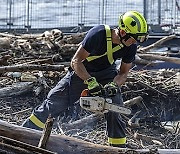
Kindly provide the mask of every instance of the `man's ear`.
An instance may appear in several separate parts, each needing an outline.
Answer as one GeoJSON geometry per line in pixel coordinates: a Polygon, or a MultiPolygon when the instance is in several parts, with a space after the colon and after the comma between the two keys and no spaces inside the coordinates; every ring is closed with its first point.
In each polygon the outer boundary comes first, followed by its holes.
{"type": "Polygon", "coordinates": [[[127,34],[126,33],[124,30],[120,30],[120,34],[122,38],[123,37],[127,34]]]}

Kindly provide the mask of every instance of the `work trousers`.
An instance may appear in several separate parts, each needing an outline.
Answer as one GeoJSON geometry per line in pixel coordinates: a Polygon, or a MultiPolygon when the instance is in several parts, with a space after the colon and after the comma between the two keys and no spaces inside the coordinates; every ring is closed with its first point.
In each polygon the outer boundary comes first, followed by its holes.
{"type": "MultiPolygon", "coordinates": [[[[87,88],[87,87],[83,82],[75,73],[71,68],[67,73],[58,83],[53,89],[51,89],[43,103],[35,108],[32,113],[30,117],[23,123],[23,126],[26,127],[34,129],[41,130],[43,129],[47,118],[50,113],[52,117],[56,118],[70,106],[71,106],[76,102],[78,101],[81,93],[83,89],[87,88]]],[[[108,142],[112,145],[123,145],[126,143],[125,130],[125,125],[121,118],[120,114],[113,112],[109,112],[104,114],[107,121],[107,128],[108,142]]],[[[92,76],[96,78],[98,82],[104,85],[112,81],[117,74],[117,71],[114,65],[104,70],[97,72],[89,72],[92,76]]],[[[112,97],[113,103],[123,105],[122,97],[120,91],[116,96],[112,97]]]]}

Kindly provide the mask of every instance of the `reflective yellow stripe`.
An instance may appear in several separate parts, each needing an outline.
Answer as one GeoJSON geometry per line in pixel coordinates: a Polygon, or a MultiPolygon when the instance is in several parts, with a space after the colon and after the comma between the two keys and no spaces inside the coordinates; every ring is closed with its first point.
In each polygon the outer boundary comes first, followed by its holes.
{"type": "Polygon", "coordinates": [[[122,138],[109,138],[108,136],[108,143],[111,144],[125,144],[126,142],[126,137],[122,138]]]}
{"type": "Polygon", "coordinates": [[[123,44],[118,45],[113,48],[112,47],[112,41],[110,27],[107,25],[105,25],[106,33],[107,47],[107,52],[102,55],[96,56],[90,56],[86,58],[88,62],[89,62],[102,57],[106,55],[107,55],[109,63],[112,64],[114,61],[113,57],[113,53],[124,47],[123,44]]]}
{"type": "Polygon", "coordinates": [[[115,46],[112,50],[113,53],[119,50],[120,48],[121,50],[121,46],[117,45],[119,46],[115,46]]]}
{"type": "Polygon", "coordinates": [[[104,54],[99,56],[91,56],[86,58],[88,62],[99,58],[105,56],[107,53],[104,54]]]}
{"type": "Polygon", "coordinates": [[[105,25],[106,34],[107,46],[107,55],[109,63],[112,64],[114,61],[113,57],[112,44],[111,31],[109,26],[107,25],[105,25]]]}
{"type": "Polygon", "coordinates": [[[44,128],[45,124],[40,121],[36,116],[32,114],[29,119],[37,126],[41,128],[44,128]]]}
{"type": "MultiPolygon", "coordinates": [[[[108,52],[104,53],[103,55],[97,56],[90,56],[86,58],[88,62],[89,62],[102,57],[108,54],[106,53],[108,52]]],[[[112,49],[113,53],[117,51],[123,47],[123,45],[121,44],[116,46],[112,49]]]]}

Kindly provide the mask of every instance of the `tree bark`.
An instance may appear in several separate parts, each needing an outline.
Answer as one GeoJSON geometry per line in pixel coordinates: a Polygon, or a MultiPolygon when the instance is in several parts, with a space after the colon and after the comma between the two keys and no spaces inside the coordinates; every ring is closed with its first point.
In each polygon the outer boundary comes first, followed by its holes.
{"type": "MultiPolygon", "coordinates": [[[[112,147],[100,145],[95,144],[81,140],[63,135],[53,135],[51,134],[46,146],[47,150],[48,150],[59,153],[64,154],[64,153],[69,154],[82,154],[87,153],[100,154],[110,154],[121,153],[127,151],[127,149],[114,148],[112,147]]],[[[0,119],[0,135],[7,137],[23,142],[36,146],[38,145],[42,132],[40,131],[35,130],[22,127],[15,125],[10,124],[4,121],[1,121],[0,119]]]]}

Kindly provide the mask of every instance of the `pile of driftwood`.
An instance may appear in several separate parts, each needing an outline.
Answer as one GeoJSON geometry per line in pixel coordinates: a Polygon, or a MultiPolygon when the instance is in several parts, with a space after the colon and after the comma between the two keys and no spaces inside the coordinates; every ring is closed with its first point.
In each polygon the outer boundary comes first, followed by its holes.
{"type": "MultiPolygon", "coordinates": [[[[0,33],[0,100],[1,104],[0,113],[1,121],[0,122],[1,142],[12,144],[16,142],[9,140],[14,139],[23,142],[15,144],[22,148],[26,147],[26,153],[30,152],[43,153],[54,152],[63,153],[119,153],[126,152],[131,149],[135,152],[161,152],[168,149],[176,149],[180,148],[179,140],[180,122],[179,112],[180,104],[180,76],[179,69],[144,70],[138,71],[131,70],[128,77],[126,84],[122,86],[122,92],[124,100],[124,104],[132,109],[132,114],[128,116],[122,115],[122,117],[127,126],[126,130],[129,149],[120,149],[107,146],[106,123],[103,115],[98,115],[82,110],[78,104],[60,115],[54,122],[51,135],[47,143],[46,149],[51,151],[45,151],[40,147],[36,149],[33,145],[37,147],[41,136],[42,132],[34,131],[25,128],[19,127],[22,123],[31,113],[34,107],[42,103],[48,92],[65,74],[69,66],[69,62],[85,35],[85,33],[76,34],[63,36],[63,33],[59,30],[55,29],[51,31],[47,31],[42,34],[14,34],[0,33]],[[9,139],[3,137],[8,137],[9,139]]],[[[139,47],[135,63],[137,64],[150,65],[154,63],[154,60],[160,60],[180,64],[180,59],[171,57],[146,53],[149,50],[156,47],[165,41],[177,37],[173,35],[166,37],[151,45],[146,47],[139,47]]]]}

